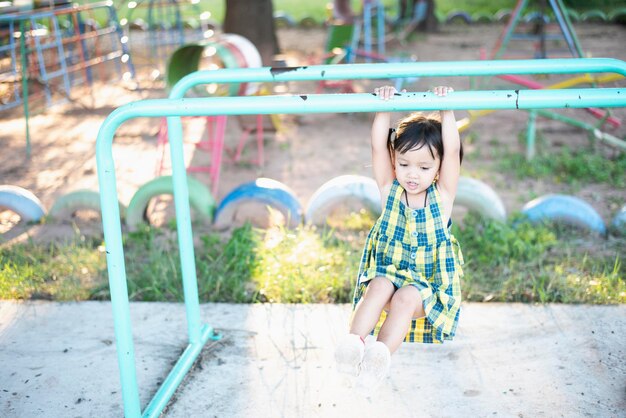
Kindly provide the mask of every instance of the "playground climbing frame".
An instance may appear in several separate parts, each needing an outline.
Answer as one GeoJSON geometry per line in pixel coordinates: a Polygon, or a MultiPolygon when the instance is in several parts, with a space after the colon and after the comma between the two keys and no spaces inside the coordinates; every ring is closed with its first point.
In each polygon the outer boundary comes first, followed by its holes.
{"type": "Polygon", "coordinates": [[[479,61],[381,64],[350,64],[339,66],[317,66],[286,68],[235,69],[193,73],[180,80],[174,87],[169,99],[139,101],[120,107],[109,115],[99,131],[96,146],[96,155],[109,280],[125,416],[130,417],[156,417],[160,414],[208,340],[219,337],[209,324],[201,325],[186,170],[184,162],[180,118],[186,116],[214,116],[218,115],[330,113],[393,111],[403,112],[448,109],[524,109],[607,107],[626,107],[626,88],[603,88],[554,90],[457,91],[445,97],[438,97],[428,92],[401,93],[394,101],[383,101],[371,94],[334,94],[275,96],[222,97],[187,99],[182,98],[187,90],[197,84],[216,82],[277,82],[351,78],[376,79],[394,77],[459,76],[512,74],[614,72],[626,75],[626,63],[613,59],[564,59],[556,60],[479,61]],[[139,398],[121,229],[112,145],[115,132],[121,124],[138,117],[167,117],[172,164],[176,217],[188,329],[189,344],[142,414],[139,398]]]}
{"type": "Polygon", "coordinates": [[[123,35],[116,14],[111,2],[101,2],[84,5],[30,10],[0,16],[0,81],[3,85],[2,94],[0,98],[0,111],[23,105],[26,122],[26,154],[30,156],[30,138],[28,125],[29,113],[29,99],[33,99],[37,96],[43,96],[47,107],[57,104],[56,93],[60,93],[64,100],[71,98],[72,86],[83,83],[92,84],[94,77],[92,69],[97,65],[113,61],[121,79],[131,79],[135,77],[135,72],[127,45],[127,37],[123,35]]]}

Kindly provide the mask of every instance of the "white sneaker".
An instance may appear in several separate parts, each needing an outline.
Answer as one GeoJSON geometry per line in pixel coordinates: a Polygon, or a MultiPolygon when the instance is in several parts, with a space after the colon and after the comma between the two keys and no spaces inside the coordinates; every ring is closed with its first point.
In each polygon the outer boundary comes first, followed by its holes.
{"type": "Polygon", "coordinates": [[[368,395],[378,388],[388,374],[391,359],[391,355],[387,346],[379,340],[367,346],[361,364],[361,370],[357,382],[357,387],[364,392],[365,395],[368,395]]]}
{"type": "Polygon", "coordinates": [[[355,377],[359,374],[360,365],[364,354],[364,344],[359,335],[353,334],[348,334],[340,339],[335,351],[335,358],[337,366],[337,370],[342,373],[355,377]]]}

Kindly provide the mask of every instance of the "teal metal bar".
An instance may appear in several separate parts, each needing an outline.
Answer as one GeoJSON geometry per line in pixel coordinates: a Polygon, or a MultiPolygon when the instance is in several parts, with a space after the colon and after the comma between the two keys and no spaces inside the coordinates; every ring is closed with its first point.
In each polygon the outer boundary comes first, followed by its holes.
{"type": "Polygon", "coordinates": [[[228,115],[271,114],[330,113],[370,112],[387,111],[396,112],[442,110],[458,110],[470,108],[476,110],[491,109],[495,110],[518,109],[607,107],[626,107],[626,87],[620,88],[551,89],[531,90],[458,91],[445,97],[439,97],[430,92],[414,92],[400,93],[391,101],[382,101],[372,93],[346,94],[313,94],[266,96],[252,96],[142,100],[118,108],[111,115],[119,114],[129,118],[144,116],[151,117],[171,117],[228,115]]]}
{"type": "MultiPolygon", "coordinates": [[[[157,416],[165,406],[207,340],[216,336],[209,325],[200,326],[200,322],[194,254],[185,167],[184,163],[180,116],[195,116],[258,114],[330,113],[456,109],[517,109],[577,107],[626,107],[626,88],[608,89],[594,89],[455,92],[445,97],[438,97],[431,93],[404,93],[390,101],[383,101],[371,94],[232,97],[190,99],[176,98],[135,102],[118,108],[107,117],[98,134],[96,153],[108,271],[125,414],[129,417],[141,416],[137,384],[119,211],[112,148],[112,143],[116,130],[125,121],[139,117],[167,117],[174,184],[174,194],[189,336],[189,345],[144,412],[144,416],[157,416]]],[[[354,78],[389,78],[431,75],[480,75],[546,73],[613,72],[626,75],[626,65],[623,61],[608,59],[575,60],[542,60],[538,66],[536,61],[518,62],[490,61],[431,63],[360,64],[335,66],[301,67],[294,69],[266,69],[225,70],[197,73],[187,76],[174,86],[172,96],[183,96],[188,89],[198,84],[213,82],[286,81],[354,78]],[[479,65],[483,65],[483,71],[479,72],[479,65]]]]}
{"type": "Polygon", "coordinates": [[[180,98],[192,87],[199,84],[214,83],[258,82],[278,82],[316,80],[373,79],[412,77],[482,76],[516,74],[567,74],[590,73],[616,73],[626,76],[626,62],[610,58],[600,58],[578,59],[570,59],[520,60],[492,60],[433,62],[414,62],[379,64],[352,64],[273,68],[268,67],[196,72],[183,77],[172,89],[169,98],[180,98]]]}

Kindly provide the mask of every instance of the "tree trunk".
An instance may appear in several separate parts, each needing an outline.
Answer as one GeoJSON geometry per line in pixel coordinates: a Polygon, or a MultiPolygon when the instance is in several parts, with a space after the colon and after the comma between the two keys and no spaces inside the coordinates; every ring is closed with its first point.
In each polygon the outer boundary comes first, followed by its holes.
{"type": "Polygon", "coordinates": [[[435,0],[426,0],[427,6],[427,10],[425,19],[421,22],[417,29],[426,32],[434,32],[438,30],[438,22],[437,18],[435,14],[435,0]]]}
{"type": "Polygon", "coordinates": [[[226,33],[233,33],[241,35],[250,40],[257,48],[261,56],[264,65],[269,66],[272,64],[274,55],[280,52],[274,24],[272,0],[226,0],[226,11],[222,29],[226,33]]]}
{"type": "MultiPolygon", "coordinates": [[[[438,30],[438,21],[435,14],[435,0],[424,0],[426,4],[426,10],[424,19],[417,23],[414,27],[410,28],[410,31],[435,32],[438,30]]],[[[416,17],[412,15],[414,11],[412,8],[419,0],[410,1],[408,0],[400,0],[400,20],[410,20],[416,17]]]]}

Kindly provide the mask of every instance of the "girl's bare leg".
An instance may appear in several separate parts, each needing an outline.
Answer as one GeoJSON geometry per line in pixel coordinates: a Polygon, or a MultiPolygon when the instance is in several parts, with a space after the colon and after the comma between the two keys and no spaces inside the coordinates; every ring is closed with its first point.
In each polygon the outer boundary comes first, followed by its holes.
{"type": "Polygon", "coordinates": [[[378,277],[371,280],[367,287],[364,295],[361,301],[357,307],[351,323],[350,333],[358,335],[364,338],[373,330],[385,305],[390,302],[395,291],[394,285],[387,279],[383,277],[378,277]]]}
{"type": "Polygon", "coordinates": [[[403,341],[408,331],[412,319],[422,317],[425,315],[423,307],[423,303],[419,291],[413,285],[396,290],[391,299],[389,311],[378,336],[378,341],[382,342],[388,347],[390,352],[394,353],[403,341]]]}

